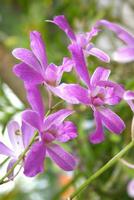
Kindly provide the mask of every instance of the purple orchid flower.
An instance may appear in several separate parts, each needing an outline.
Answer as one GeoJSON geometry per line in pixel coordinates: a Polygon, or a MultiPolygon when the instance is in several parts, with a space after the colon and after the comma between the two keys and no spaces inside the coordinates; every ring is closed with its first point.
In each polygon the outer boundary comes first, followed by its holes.
{"type": "Polygon", "coordinates": [[[53,23],[59,27],[59,28],[65,32],[67,36],[71,41],[71,43],[75,43],[75,42],[81,46],[84,51],[85,56],[93,55],[99,59],[104,62],[110,62],[110,58],[109,57],[106,53],[101,50],[97,48],[90,42],[92,38],[98,34],[99,30],[94,27],[92,28],[90,32],[83,33],[77,34],[74,33],[69,24],[67,20],[64,15],[59,15],[61,16],[55,16],[53,20],[46,20],[53,23]]]}
{"type": "Polygon", "coordinates": [[[70,72],[72,68],[73,64],[72,60],[66,57],[63,60],[63,61],[62,65],[58,66],[57,67],[54,63],[48,64],[47,58],[45,45],[41,36],[39,32],[33,30],[30,34],[30,42],[31,50],[30,50],[23,48],[17,48],[13,50],[12,54],[18,59],[22,61],[21,63],[14,66],[13,70],[15,74],[25,82],[25,85],[32,86],[42,84],[55,86],[59,84],[61,80],[62,74],[65,72],[70,72]]]}
{"type": "Polygon", "coordinates": [[[121,26],[115,23],[110,22],[106,20],[101,20],[97,22],[95,26],[97,30],[97,28],[101,27],[99,26],[103,26],[112,31],[117,35],[117,37],[125,43],[125,46],[118,49],[113,55],[113,59],[119,62],[126,63],[126,62],[130,62],[134,60],[134,35],[133,35],[126,30],[121,26]]]}
{"type": "Polygon", "coordinates": [[[33,88],[29,88],[28,96],[28,100],[33,110],[28,110],[23,112],[22,117],[24,122],[35,128],[39,133],[39,141],[35,142],[26,158],[24,166],[24,174],[31,177],[37,175],[35,174],[42,173],[44,170],[44,160],[47,154],[59,167],[67,171],[72,171],[76,166],[76,162],[73,156],[67,152],[61,147],[57,144],[54,142],[61,142],[63,143],[73,139],[77,137],[77,129],[75,125],[70,121],[65,121],[64,123],[65,118],[72,114],[74,112],[72,111],[67,109],[63,109],[52,114],[47,117],[44,117],[45,110],[43,104],[40,94],[37,87],[31,87],[33,88]]]}
{"type": "Polygon", "coordinates": [[[96,123],[96,130],[91,134],[90,134],[89,138],[92,143],[99,143],[103,141],[104,139],[103,125],[108,129],[114,133],[119,134],[124,130],[125,126],[124,122],[120,118],[120,117],[113,112],[113,111],[106,107],[108,105],[115,105],[119,103],[123,97],[124,93],[124,89],[119,85],[109,80],[108,79],[108,78],[110,74],[110,70],[102,67],[98,67],[90,78],[85,62],[83,52],[80,46],[75,43],[75,44],[70,45],[70,50],[72,53],[73,58],[75,63],[76,69],[79,75],[85,83],[87,87],[88,88],[85,88],[77,84],[64,84],[64,83],[57,87],[52,89],[54,93],[69,103],[73,104],[77,104],[81,103],[88,106],[92,108],[94,115],[96,123]]]}
{"type": "Polygon", "coordinates": [[[23,116],[23,120],[24,122],[29,124],[37,130],[38,130],[40,134],[40,138],[32,147],[25,161],[24,168],[24,174],[31,177],[37,175],[35,174],[42,173],[44,170],[44,160],[47,154],[61,169],[68,171],[73,171],[76,166],[76,162],[73,156],[65,151],[64,149],[54,142],[66,142],[73,139],[77,137],[77,131],[76,127],[72,122],[68,121],[63,122],[65,118],[72,114],[73,112],[69,110],[65,109],[62,109],[62,110],[43,118],[35,111],[29,110],[25,111],[22,116],[23,116]]]}
{"type": "MultiPolygon", "coordinates": [[[[28,146],[31,139],[34,133],[34,128],[30,126],[23,122],[21,128],[19,125],[16,121],[10,121],[8,125],[7,126],[8,134],[10,141],[12,147],[10,148],[7,146],[2,142],[0,142],[0,154],[10,157],[11,159],[7,167],[7,171],[9,171],[10,167],[11,169],[12,167],[18,159],[21,154],[27,146],[28,146]]],[[[8,177],[10,180],[14,178],[13,171],[8,177]]]]}

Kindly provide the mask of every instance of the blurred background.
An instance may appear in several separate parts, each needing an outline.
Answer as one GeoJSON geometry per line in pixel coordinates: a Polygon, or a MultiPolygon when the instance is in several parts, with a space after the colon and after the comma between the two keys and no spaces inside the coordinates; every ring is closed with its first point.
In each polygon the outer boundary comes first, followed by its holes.
{"type": "MultiPolygon", "coordinates": [[[[120,23],[134,34],[134,0],[76,0],[78,1],[63,0],[0,0],[0,134],[6,136],[6,125],[10,119],[15,119],[20,120],[20,114],[23,109],[28,107],[23,84],[12,72],[12,68],[18,61],[13,58],[11,52],[14,48],[19,47],[29,48],[29,34],[33,29],[41,32],[46,45],[49,62],[53,62],[57,64],[61,64],[63,56],[69,56],[67,49],[69,41],[64,33],[54,25],[44,21],[55,17],[53,16],[64,14],[67,18],[72,27],[75,32],[81,32],[90,30],[91,26],[99,19],[104,18],[111,21],[120,23]]],[[[89,143],[87,139],[89,133],[94,127],[92,112],[83,106],[75,106],[76,113],[71,119],[78,125],[79,137],[74,141],[64,145],[65,148],[74,153],[79,160],[79,165],[75,172],[69,173],[64,172],[56,166],[48,159],[45,162],[45,173],[34,178],[27,178],[23,176],[21,172],[15,180],[0,187],[0,200],[64,200],[89,176],[98,169],[130,141],[132,114],[129,107],[123,102],[115,107],[115,111],[121,116],[126,123],[127,127],[121,136],[117,136],[106,132],[106,139],[102,144],[94,145],[89,143]]],[[[77,199],[82,200],[123,200],[134,199],[127,191],[128,184],[134,177],[134,170],[126,167],[120,161],[117,164],[106,172],[89,186],[77,199]]],[[[111,79],[119,82],[125,85],[126,89],[130,89],[134,90],[134,63],[120,64],[112,61],[109,65],[102,63],[93,57],[90,57],[88,66],[91,74],[97,66],[107,66],[112,70],[111,79]]],[[[111,55],[114,50],[121,44],[110,31],[105,31],[92,41],[99,47],[107,52],[111,55]]],[[[73,73],[63,75],[63,82],[75,82],[77,78],[73,73]]],[[[134,163],[134,150],[131,150],[125,157],[129,162],[134,163]]],[[[5,165],[0,165],[0,177],[5,173],[5,165]]],[[[43,90],[45,102],[47,102],[47,93],[43,90]]],[[[57,102],[58,98],[53,98],[53,105],[57,102]]],[[[63,108],[67,105],[63,104],[59,107],[63,108]]],[[[0,156],[0,162],[2,162],[2,156],[0,156]]]]}

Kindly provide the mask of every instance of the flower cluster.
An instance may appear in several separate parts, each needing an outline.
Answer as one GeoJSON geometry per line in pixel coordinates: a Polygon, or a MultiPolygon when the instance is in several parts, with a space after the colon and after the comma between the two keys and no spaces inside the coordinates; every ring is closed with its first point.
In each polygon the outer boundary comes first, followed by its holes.
{"type": "MultiPolygon", "coordinates": [[[[126,45],[126,46],[117,50],[118,51],[113,54],[117,61],[128,62],[134,60],[134,36],[133,36],[120,26],[105,20],[101,20],[96,23],[89,32],[78,34],[74,33],[64,15],[54,17],[54,19],[49,21],[56,25],[65,32],[70,41],[68,48],[71,57],[64,57],[60,66],[55,65],[54,63],[48,63],[46,48],[40,33],[36,31],[32,31],[30,34],[30,46],[31,50],[22,48],[17,48],[13,50],[13,56],[22,61],[14,66],[13,71],[24,83],[27,95],[27,99],[31,107],[32,108],[22,112],[22,123],[21,128],[16,121],[11,121],[7,127],[12,148],[7,147],[4,143],[0,142],[0,154],[2,154],[10,157],[11,159],[8,165],[7,172],[11,169],[19,158],[23,151],[28,148],[20,164],[23,166],[25,175],[31,177],[43,172],[44,170],[44,161],[46,157],[51,158],[61,169],[68,171],[74,170],[77,165],[76,158],[61,147],[59,143],[64,143],[75,139],[78,135],[76,125],[72,122],[64,119],[73,114],[74,110],[62,109],[54,113],[47,115],[39,86],[42,85],[52,94],[57,96],[70,104],[83,104],[92,110],[96,124],[96,128],[93,132],[89,134],[89,142],[96,144],[105,140],[104,127],[113,133],[118,134],[122,133],[125,128],[125,124],[119,116],[111,110],[111,106],[117,105],[124,99],[130,106],[133,112],[134,110],[134,106],[133,102],[134,98],[134,91],[125,91],[123,86],[110,80],[109,81],[110,70],[99,65],[91,76],[88,71],[87,62],[87,57],[95,56],[100,60],[106,63],[110,63],[110,58],[108,54],[98,48],[91,42],[92,38],[97,36],[102,31],[101,27],[105,27],[115,33],[117,37],[123,41],[126,45]],[[72,73],[71,72],[74,68],[78,76],[83,83],[82,85],[74,83],[73,84],[61,83],[62,76],[64,72],[72,73]],[[35,139],[31,144],[30,142],[36,132],[37,134],[35,139]]],[[[8,177],[9,179],[13,179],[14,175],[12,170],[8,177]]]]}

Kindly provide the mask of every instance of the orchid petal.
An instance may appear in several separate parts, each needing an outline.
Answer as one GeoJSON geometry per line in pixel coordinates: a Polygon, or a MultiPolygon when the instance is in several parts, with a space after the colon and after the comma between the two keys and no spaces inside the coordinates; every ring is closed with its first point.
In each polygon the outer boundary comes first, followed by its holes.
{"type": "Polygon", "coordinates": [[[51,145],[47,147],[47,150],[49,155],[54,162],[61,168],[66,171],[70,171],[74,170],[76,166],[76,162],[73,156],[67,152],[62,148],[59,145],[55,144],[51,144],[51,145]]]}
{"type": "MultiPolygon", "coordinates": [[[[16,159],[12,159],[12,161],[11,159],[7,167],[7,174],[8,172],[14,165],[17,160],[16,159]]],[[[9,181],[10,180],[13,180],[14,178],[14,171],[12,171],[8,176],[9,181]]]]}
{"type": "Polygon", "coordinates": [[[127,102],[133,112],[134,112],[134,104],[133,100],[127,100],[127,102]]]}
{"type": "Polygon", "coordinates": [[[68,57],[64,57],[63,60],[62,66],[66,67],[65,68],[65,70],[66,72],[70,72],[71,71],[73,66],[74,66],[74,61],[68,57]]]}
{"type": "Polygon", "coordinates": [[[100,30],[94,26],[93,26],[90,32],[87,32],[87,38],[89,42],[93,37],[97,36],[98,32],[100,32],[100,30]]]}
{"type": "Polygon", "coordinates": [[[128,47],[124,47],[117,50],[113,55],[113,59],[116,61],[123,63],[130,62],[134,60],[134,47],[132,47],[126,46],[128,47]]]}
{"type": "Polygon", "coordinates": [[[19,122],[14,121],[10,121],[7,126],[7,129],[10,141],[15,151],[16,149],[16,152],[18,148],[22,148],[24,147],[23,144],[21,132],[20,127],[18,123],[19,122]]]}
{"type": "Polygon", "coordinates": [[[71,71],[74,64],[74,62],[70,59],[68,58],[64,58],[63,61],[62,65],[58,66],[56,66],[56,65],[52,63],[48,65],[48,66],[45,73],[45,81],[50,85],[54,86],[59,84],[61,80],[62,76],[64,72],[69,72],[71,71]]]}
{"type": "Polygon", "coordinates": [[[46,148],[43,142],[38,142],[34,143],[31,149],[26,157],[24,164],[24,174],[29,177],[31,177],[35,176],[39,173],[43,173],[44,169],[44,161],[46,154],[46,148]]]}
{"type": "MultiPolygon", "coordinates": [[[[108,63],[110,62],[110,57],[103,51],[97,48],[94,47],[89,50],[89,55],[92,55],[96,57],[102,61],[108,63]]],[[[88,52],[87,50],[86,53],[88,52]]]]}
{"type": "Polygon", "coordinates": [[[62,142],[66,142],[75,138],[78,136],[77,127],[70,121],[67,121],[63,122],[60,126],[58,130],[57,139],[58,141],[62,142]]]}
{"type": "Polygon", "coordinates": [[[54,125],[58,126],[70,115],[74,112],[74,111],[66,109],[63,109],[55,113],[50,115],[46,118],[45,117],[44,124],[44,129],[47,130],[52,126],[54,125]]]}
{"type": "Polygon", "coordinates": [[[13,50],[12,53],[14,57],[20,60],[35,70],[41,72],[40,65],[38,61],[32,52],[32,51],[29,50],[24,48],[17,48],[13,50]]]}
{"type": "MultiPolygon", "coordinates": [[[[56,138],[55,134],[53,134],[53,131],[51,135],[51,131],[52,131],[54,130],[50,130],[49,132],[45,132],[45,134],[42,134],[42,139],[45,143],[49,143],[53,142],[56,138]]],[[[54,131],[54,133],[55,133],[55,132],[54,131]]]]}
{"type": "Polygon", "coordinates": [[[27,123],[36,129],[40,131],[42,130],[42,120],[40,116],[37,112],[31,110],[27,110],[23,112],[22,115],[22,120],[26,123],[27,123]]]}
{"type": "Polygon", "coordinates": [[[15,154],[15,153],[4,144],[5,143],[0,142],[0,154],[12,157],[13,156],[14,158],[15,154]]]}
{"type": "Polygon", "coordinates": [[[121,100],[121,98],[117,96],[113,96],[113,97],[105,99],[104,102],[106,104],[110,105],[114,105],[118,104],[121,100]]]}
{"type": "Polygon", "coordinates": [[[27,88],[27,98],[29,103],[34,111],[36,111],[41,117],[42,118],[44,117],[45,111],[43,103],[43,100],[41,94],[39,90],[39,88],[34,86],[34,87],[27,88]]]}
{"type": "Polygon", "coordinates": [[[55,86],[59,75],[58,72],[58,68],[55,64],[51,63],[52,64],[49,64],[45,72],[45,80],[48,84],[53,86],[54,85],[55,86]]]}
{"type": "Polygon", "coordinates": [[[55,24],[62,30],[63,30],[71,41],[75,41],[76,39],[75,35],[70,26],[67,20],[64,15],[58,15],[60,16],[55,16],[53,20],[48,20],[46,21],[51,22],[55,24]]]}
{"type": "Polygon", "coordinates": [[[92,76],[90,82],[91,85],[98,85],[96,84],[100,81],[104,81],[108,80],[108,78],[110,74],[111,71],[108,69],[106,69],[102,67],[97,67],[92,76]]]}
{"type": "Polygon", "coordinates": [[[122,99],[122,95],[119,95],[118,90],[114,89],[116,88],[109,87],[107,89],[106,87],[106,92],[105,96],[104,101],[105,104],[114,105],[118,104],[122,99]]]}
{"type": "Polygon", "coordinates": [[[64,84],[64,83],[59,86],[55,87],[51,87],[50,90],[56,95],[63,99],[69,103],[74,104],[78,104],[80,103],[84,104],[89,105],[90,102],[89,97],[88,90],[84,88],[77,84],[64,84]]]}
{"type": "Polygon", "coordinates": [[[105,138],[103,129],[101,117],[100,113],[96,110],[94,111],[94,115],[96,123],[96,130],[91,133],[90,132],[89,138],[90,142],[94,144],[101,143],[103,141],[104,141],[105,138]]]}
{"type": "Polygon", "coordinates": [[[32,51],[41,64],[42,70],[43,71],[45,72],[45,70],[47,67],[48,63],[47,61],[46,48],[40,33],[36,31],[32,31],[30,34],[31,46],[32,51]]]}
{"type": "MultiPolygon", "coordinates": [[[[89,40],[88,42],[87,34],[85,33],[79,33],[76,35],[77,43],[78,45],[84,49],[86,49],[84,48],[90,45],[90,42],[88,45],[89,40]]],[[[91,46],[92,48],[92,45],[91,46]]],[[[89,49],[89,48],[88,47],[88,49],[89,49]]]]}
{"type": "Polygon", "coordinates": [[[118,97],[123,98],[124,92],[125,91],[123,87],[121,86],[123,85],[120,85],[114,82],[110,81],[100,81],[96,84],[99,86],[107,87],[115,89],[114,90],[114,95],[116,95],[118,97]]]}
{"type": "Polygon", "coordinates": [[[126,100],[134,100],[134,91],[131,91],[129,90],[125,92],[123,98],[126,100]]]}
{"type": "Polygon", "coordinates": [[[103,108],[99,109],[99,110],[101,114],[101,118],[103,123],[106,127],[108,129],[116,134],[120,134],[125,128],[125,124],[121,118],[112,111],[110,109],[106,108],[103,108]]]}
{"type": "Polygon", "coordinates": [[[20,64],[15,65],[13,69],[13,71],[16,75],[17,76],[27,83],[30,87],[31,84],[32,86],[35,85],[43,83],[44,79],[39,73],[24,63],[20,63],[20,64]]]}
{"type": "Polygon", "coordinates": [[[123,97],[124,101],[125,99],[134,113],[134,91],[131,91],[129,90],[125,92],[123,97]]]}
{"type": "Polygon", "coordinates": [[[100,106],[104,104],[104,100],[98,97],[94,98],[96,99],[92,99],[94,100],[92,101],[94,106],[100,106]]]}
{"type": "Polygon", "coordinates": [[[22,135],[23,143],[25,148],[28,146],[31,140],[34,135],[35,129],[31,126],[23,121],[22,122],[22,127],[21,125],[22,135]]]}
{"type": "Polygon", "coordinates": [[[103,26],[109,29],[110,30],[112,30],[117,36],[119,38],[124,42],[129,45],[133,44],[134,42],[134,36],[126,30],[121,26],[115,23],[110,22],[106,20],[101,20],[97,22],[96,27],[99,26],[103,26]]]}
{"type": "Polygon", "coordinates": [[[62,76],[64,72],[70,72],[72,69],[74,65],[74,61],[69,58],[65,57],[63,60],[62,66],[61,64],[58,68],[57,66],[57,84],[59,84],[61,80],[62,76]]]}
{"type": "Polygon", "coordinates": [[[77,72],[81,78],[87,85],[88,87],[90,84],[90,79],[87,67],[85,61],[83,52],[82,48],[77,44],[76,43],[69,45],[69,50],[71,51],[72,55],[73,58],[75,63],[75,67],[77,71],[77,72]]]}

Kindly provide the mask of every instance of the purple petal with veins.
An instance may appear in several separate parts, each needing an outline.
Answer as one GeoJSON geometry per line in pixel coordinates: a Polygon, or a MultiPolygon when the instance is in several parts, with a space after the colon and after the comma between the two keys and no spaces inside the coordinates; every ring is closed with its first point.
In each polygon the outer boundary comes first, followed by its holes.
{"type": "Polygon", "coordinates": [[[50,85],[55,86],[56,85],[59,74],[58,73],[58,67],[52,63],[50,64],[49,64],[45,72],[45,79],[46,83],[48,83],[50,85]]]}
{"type": "Polygon", "coordinates": [[[120,134],[125,128],[125,124],[121,118],[116,114],[114,112],[107,108],[100,108],[99,111],[101,115],[101,118],[103,123],[106,127],[109,130],[116,134],[120,134]]]}
{"type": "Polygon", "coordinates": [[[19,124],[17,123],[19,122],[14,121],[10,121],[7,126],[7,129],[10,141],[15,152],[16,151],[19,149],[17,148],[22,149],[24,148],[22,139],[22,135],[19,124]]]}
{"type": "Polygon", "coordinates": [[[34,128],[23,121],[22,122],[21,130],[22,132],[22,136],[24,147],[26,148],[29,144],[33,136],[34,136],[35,128],[34,128]]]}
{"type": "Polygon", "coordinates": [[[75,35],[70,26],[67,20],[64,15],[58,15],[60,16],[55,16],[53,20],[48,20],[46,21],[51,22],[55,24],[62,30],[63,30],[71,41],[75,41],[76,39],[75,35]]]}
{"type": "Polygon", "coordinates": [[[75,43],[69,46],[69,50],[71,51],[73,59],[74,59],[76,70],[80,77],[87,85],[88,87],[90,83],[90,79],[87,67],[85,62],[84,55],[82,49],[78,44],[75,43]]]}
{"type": "MultiPolygon", "coordinates": [[[[101,50],[97,48],[94,47],[89,50],[89,55],[92,55],[98,58],[102,61],[108,63],[110,62],[110,57],[107,55],[109,54],[107,54],[101,50]]],[[[86,52],[87,53],[88,53],[87,49],[86,52]]]]}
{"type": "Polygon", "coordinates": [[[27,97],[28,101],[31,106],[33,110],[34,111],[38,112],[42,119],[44,118],[45,112],[43,100],[40,92],[38,87],[36,86],[32,86],[34,87],[27,87],[27,97]]]}
{"type": "Polygon", "coordinates": [[[0,141],[0,154],[12,157],[12,156],[15,157],[16,156],[14,152],[10,149],[3,143],[0,141]]]}
{"type": "Polygon", "coordinates": [[[21,63],[19,64],[18,64],[13,67],[13,71],[15,74],[17,76],[23,80],[26,84],[27,85],[30,87],[30,86],[42,84],[44,81],[44,79],[41,74],[36,71],[30,67],[26,64],[25,63],[21,63]]]}
{"type": "MultiPolygon", "coordinates": [[[[8,172],[14,165],[17,160],[18,159],[11,159],[9,163],[8,162],[7,170],[7,174],[8,172]]],[[[14,169],[8,176],[9,181],[10,180],[13,180],[14,178],[14,169]]]]}
{"type": "Polygon", "coordinates": [[[14,49],[12,53],[14,57],[18,59],[29,66],[30,67],[34,69],[34,70],[38,72],[38,71],[41,72],[41,70],[40,65],[38,61],[32,52],[33,51],[31,51],[27,49],[21,48],[18,48],[14,49]]]}
{"type": "Polygon", "coordinates": [[[94,72],[92,76],[91,75],[90,83],[92,86],[96,86],[99,81],[107,81],[109,77],[111,71],[108,69],[101,67],[97,67],[94,72]]]}
{"type": "Polygon", "coordinates": [[[74,104],[78,104],[80,103],[84,104],[89,105],[90,102],[88,90],[85,88],[77,84],[65,84],[63,83],[56,87],[51,87],[50,90],[56,95],[63,99],[69,103],[74,104]]]}
{"type": "Polygon", "coordinates": [[[27,123],[33,127],[41,132],[43,128],[43,124],[41,116],[36,112],[31,110],[27,110],[23,112],[22,115],[22,120],[26,123],[27,123]]]}
{"type": "MultiPolygon", "coordinates": [[[[134,46],[133,47],[131,46],[127,46],[125,47],[119,48],[113,55],[113,59],[118,62],[124,63],[133,61],[134,59],[134,46]]],[[[134,43],[132,44],[134,45],[134,43]]]]}
{"type": "Polygon", "coordinates": [[[61,142],[66,142],[75,138],[78,136],[77,127],[70,121],[66,121],[62,123],[59,127],[58,131],[57,140],[61,142]]]}
{"type": "Polygon", "coordinates": [[[134,100],[134,91],[131,91],[129,90],[125,92],[123,98],[126,100],[134,100]]]}
{"type": "Polygon", "coordinates": [[[127,90],[129,91],[124,92],[124,94],[123,98],[128,104],[133,112],[134,112],[134,91],[127,90]]]}
{"type": "Polygon", "coordinates": [[[46,154],[46,148],[43,142],[41,141],[42,142],[38,142],[34,143],[27,156],[26,157],[24,164],[24,174],[29,177],[31,177],[35,176],[39,173],[43,173],[44,169],[44,161],[46,154]]]}
{"type": "Polygon", "coordinates": [[[61,109],[63,110],[58,110],[60,111],[53,113],[55,114],[52,114],[45,118],[44,123],[44,129],[47,130],[51,128],[51,126],[55,125],[58,126],[70,115],[74,112],[74,111],[66,109],[61,109]]]}
{"type": "Polygon", "coordinates": [[[47,150],[50,157],[59,167],[66,171],[71,171],[75,169],[76,165],[76,161],[74,157],[70,154],[67,152],[62,148],[59,145],[55,144],[51,144],[51,145],[47,147],[47,150]]]}
{"type": "Polygon", "coordinates": [[[90,142],[94,144],[100,143],[100,142],[104,141],[105,138],[102,124],[101,116],[99,112],[100,111],[95,110],[94,113],[94,115],[96,123],[96,130],[91,133],[90,132],[89,138],[90,142]]]}
{"type": "Polygon", "coordinates": [[[124,42],[129,45],[131,46],[134,42],[134,36],[126,30],[121,26],[115,23],[110,22],[106,20],[101,20],[96,23],[96,28],[102,26],[103,26],[109,29],[110,30],[112,30],[117,36],[118,37],[124,42]]]}
{"type": "Polygon", "coordinates": [[[41,69],[42,73],[44,73],[47,67],[48,63],[47,61],[46,48],[40,33],[36,31],[32,31],[30,34],[30,44],[32,51],[36,57],[39,61],[41,65],[41,69]]]}
{"type": "Polygon", "coordinates": [[[110,22],[106,20],[101,20],[96,23],[95,27],[98,28],[101,26],[103,26],[112,31],[116,34],[116,36],[126,44],[127,45],[122,48],[117,49],[117,50],[113,55],[113,59],[116,61],[123,63],[130,62],[134,60],[134,35],[133,35],[126,30],[121,26],[115,23],[110,22]]]}

